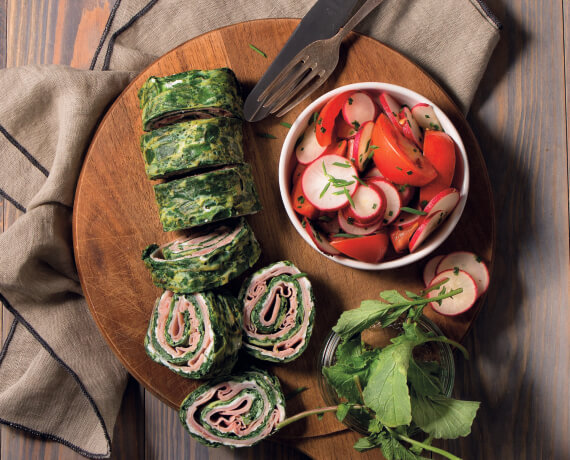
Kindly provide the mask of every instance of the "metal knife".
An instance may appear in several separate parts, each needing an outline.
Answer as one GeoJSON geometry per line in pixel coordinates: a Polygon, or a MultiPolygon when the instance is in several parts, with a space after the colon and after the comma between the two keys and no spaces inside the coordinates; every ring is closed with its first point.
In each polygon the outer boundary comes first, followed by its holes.
{"type": "Polygon", "coordinates": [[[249,94],[244,105],[244,113],[246,120],[251,122],[258,121],[266,117],[270,109],[265,108],[256,100],[263,91],[287,64],[308,44],[318,40],[333,37],[346,22],[359,0],[318,0],[315,4],[307,13],[296,28],[275,59],[249,94]]]}

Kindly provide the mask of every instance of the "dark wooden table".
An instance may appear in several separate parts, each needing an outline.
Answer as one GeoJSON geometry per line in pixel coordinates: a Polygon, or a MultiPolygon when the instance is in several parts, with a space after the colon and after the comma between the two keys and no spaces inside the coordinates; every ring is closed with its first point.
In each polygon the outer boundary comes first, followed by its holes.
{"type": "MultiPolygon", "coordinates": [[[[481,145],[493,186],[497,221],[497,254],[493,278],[486,304],[464,342],[472,356],[470,361],[457,360],[456,390],[457,396],[483,401],[471,437],[445,445],[454,453],[466,459],[570,459],[570,412],[569,229],[569,189],[568,136],[570,128],[566,107],[570,102],[570,7],[565,0],[486,0],[488,4],[504,24],[501,40],[480,85],[468,119],[481,145]]],[[[0,68],[31,64],[67,64],[87,69],[114,0],[0,0],[0,68]]],[[[134,459],[305,458],[292,447],[268,443],[246,450],[208,449],[192,441],[179,424],[176,413],[153,397],[134,381],[130,381],[114,432],[113,459],[134,459]]],[[[83,458],[57,443],[45,442],[3,426],[0,430],[0,460],[25,459],[76,459],[83,458]]],[[[0,201],[0,232],[11,225],[21,214],[7,202],[0,201]]],[[[4,310],[1,320],[5,335],[10,322],[4,310]]]]}

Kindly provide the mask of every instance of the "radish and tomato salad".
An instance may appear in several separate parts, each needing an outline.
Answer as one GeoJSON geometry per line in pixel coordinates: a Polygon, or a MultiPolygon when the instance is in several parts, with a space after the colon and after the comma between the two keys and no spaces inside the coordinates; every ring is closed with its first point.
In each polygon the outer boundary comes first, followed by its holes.
{"type": "Polygon", "coordinates": [[[319,250],[330,255],[342,255],[369,263],[378,263],[392,251],[393,256],[416,251],[453,210],[459,201],[459,191],[451,185],[455,173],[456,147],[452,138],[443,131],[433,108],[421,102],[410,109],[385,92],[348,91],[331,98],[318,113],[313,114],[304,132],[297,141],[295,147],[296,164],[293,169],[291,195],[292,207],[301,217],[303,226],[319,250]]]}

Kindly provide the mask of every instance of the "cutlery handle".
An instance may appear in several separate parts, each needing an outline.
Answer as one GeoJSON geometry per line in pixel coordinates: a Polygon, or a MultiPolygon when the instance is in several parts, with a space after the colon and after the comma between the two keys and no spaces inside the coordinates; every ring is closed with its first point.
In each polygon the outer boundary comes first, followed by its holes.
{"type": "Polygon", "coordinates": [[[374,9],[384,0],[367,0],[360,8],[348,21],[344,27],[337,33],[337,37],[341,40],[350,32],[374,9]]]}

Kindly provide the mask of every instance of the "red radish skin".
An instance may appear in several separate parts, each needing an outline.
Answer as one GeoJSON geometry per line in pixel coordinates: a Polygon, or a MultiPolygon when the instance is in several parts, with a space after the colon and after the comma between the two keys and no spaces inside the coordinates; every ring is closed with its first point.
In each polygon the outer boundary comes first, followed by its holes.
{"type": "MultiPolygon", "coordinates": [[[[455,316],[463,313],[470,309],[474,304],[479,295],[476,284],[472,277],[466,271],[459,270],[446,270],[437,275],[432,281],[428,287],[434,286],[448,278],[448,281],[441,287],[445,286],[447,292],[457,289],[462,288],[463,292],[453,296],[441,300],[441,304],[438,302],[431,302],[429,304],[434,311],[446,316],[455,316]]],[[[428,293],[428,298],[436,297],[442,289],[436,289],[428,293]]]]}
{"type": "Polygon", "coordinates": [[[363,124],[358,131],[354,139],[354,143],[351,151],[350,152],[350,157],[359,172],[364,171],[370,159],[370,143],[374,125],[374,121],[368,121],[363,124]]]}
{"type": "Polygon", "coordinates": [[[295,153],[298,163],[308,165],[324,154],[327,148],[320,145],[317,141],[314,125],[312,125],[307,127],[300,142],[295,149],[295,153]]]}
{"type": "Polygon", "coordinates": [[[381,220],[370,224],[366,226],[355,225],[354,218],[346,216],[344,208],[338,212],[338,222],[341,229],[346,233],[354,235],[368,235],[373,233],[379,230],[383,225],[381,220]]]}
{"type": "Polygon", "coordinates": [[[433,279],[436,275],[436,270],[439,263],[445,256],[443,255],[438,255],[433,257],[428,261],[424,267],[423,273],[423,277],[424,285],[427,289],[433,279]]]}
{"type": "Polygon", "coordinates": [[[407,106],[403,106],[399,113],[399,118],[403,133],[408,139],[415,143],[418,148],[423,149],[423,136],[420,128],[415,119],[414,119],[410,110],[407,106]]]}
{"type": "Polygon", "coordinates": [[[353,196],[354,207],[350,206],[346,207],[346,216],[354,218],[359,224],[366,225],[376,221],[385,213],[387,203],[384,195],[378,188],[360,185],[353,196]]]}
{"type": "Polygon", "coordinates": [[[436,273],[440,273],[446,270],[458,268],[470,274],[475,281],[478,289],[479,296],[486,292],[489,285],[490,279],[488,268],[481,258],[472,252],[462,251],[457,251],[449,254],[443,258],[436,267],[436,273]]]}
{"type": "Polygon", "coordinates": [[[302,223],[303,228],[306,230],[310,238],[318,249],[324,253],[330,255],[337,255],[341,253],[338,250],[334,248],[323,234],[317,230],[307,218],[303,218],[302,223]]]}
{"type": "Polygon", "coordinates": [[[409,246],[410,252],[416,251],[421,245],[429,236],[445,219],[447,215],[445,211],[437,211],[427,216],[425,216],[420,225],[414,234],[410,242],[409,246]]]}
{"type": "Polygon", "coordinates": [[[303,174],[301,179],[303,192],[305,196],[318,210],[326,212],[341,209],[350,203],[347,194],[351,196],[355,193],[358,183],[355,178],[357,172],[353,165],[346,158],[336,155],[326,155],[321,157],[309,165],[303,174]],[[331,182],[331,178],[344,181],[349,185],[340,187],[336,186],[331,182]]]}
{"type": "Polygon", "coordinates": [[[455,207],[459,201],[460,197],[459,191],[454,188],[448,188],[439,193],[433,198],[428,203],[423,210],[429,215],[438,212],[443,211],[446,215],[452,212],[455,207]]]}
{"type": "Polygon", "coordinates": [[[435,113],[434,109],[431,105],[424,103],[417,103],[411,110],[412,115],[420,127],[426,130],[432,130],[441,131],[441,124],[435,113]]]}
{"type": "Polygon", "coordinates": [[[346,123],[353,126],[357,129],[366,122],[374,120],[377,114],[377,106],[368,94],[361,92],[356,92],[350,96],[344,104],[342,111],[343,118],[346,123]]]}
{"type": "Polygon", "coordinates": [[[379,99],[380,105],[388,118],[392,124],[396,127],[399,132],[403,133],[402,127],[399,122],[398,114],[400,110],[400,105],[392,96],[384,92],[380,94],[379,99]]]}
{"type": "Polygon", "coordinates": [[[384,225],[389,225],[395,221],[399,214],[401,206],[402,206],[400,196],[396,187],[391,182],[381,178],[372,178],[367,181],[369,186],[378,188],[383,193],[386,198],[386,208],[383,220],[384,225]]]}

